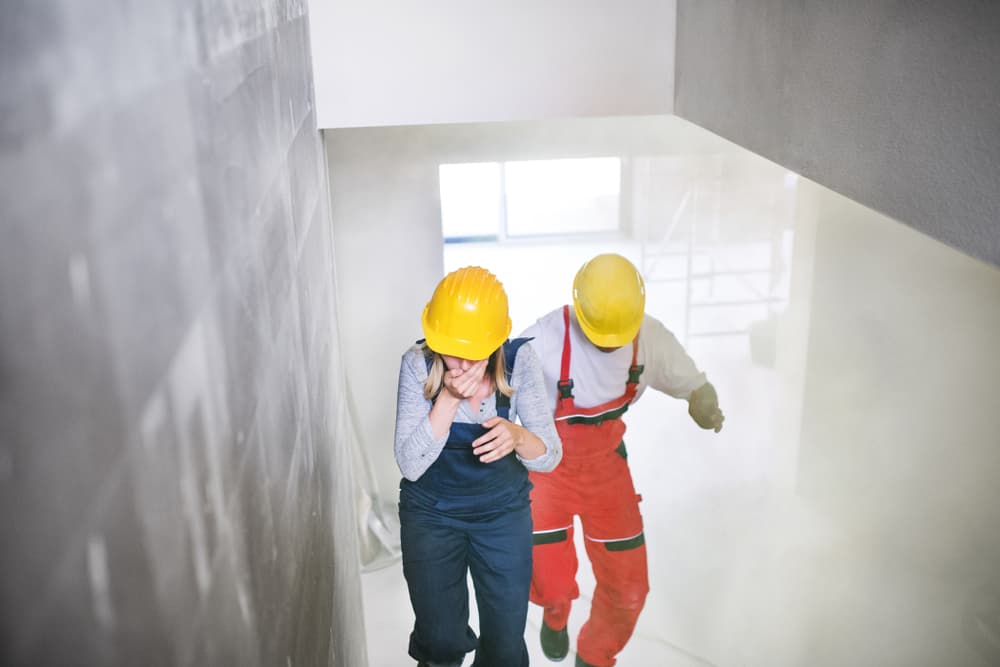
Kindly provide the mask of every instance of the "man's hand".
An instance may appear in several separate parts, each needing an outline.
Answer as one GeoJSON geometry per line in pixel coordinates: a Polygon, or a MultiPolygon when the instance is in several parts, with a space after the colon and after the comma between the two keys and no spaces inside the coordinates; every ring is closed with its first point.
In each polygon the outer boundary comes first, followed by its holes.
{"type": "Polygon", "coordinates": [[[523,440],[522,435],[523,427],[497,416],[483,422],[482,426],[490,430],[472,442],[473,453],[478,456],[482,463],[489,463],[500,459],[510,454],[523,440]]]}
{"type": "Polygon", "coordinates": [[[706,383],[692,392],[689,401],[689,414],[702,429],[711,429],[717,432],[721,431],[724,420],[724,416],[718,405],[718,398],[714,387],[710,383],[706,383]]]}

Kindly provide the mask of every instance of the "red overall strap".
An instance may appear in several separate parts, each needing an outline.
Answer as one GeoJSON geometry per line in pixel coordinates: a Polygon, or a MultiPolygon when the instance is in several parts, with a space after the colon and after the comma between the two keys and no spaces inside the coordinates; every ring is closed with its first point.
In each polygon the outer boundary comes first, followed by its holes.
{"type": "MultiPolygon", "coordinates": [[[[564,339],[562,352],[560,378],[560,382],[564,383],[569,380],[571,350],[570,339],[570,318],[568,305],[563,305],[564,334],[564,339]]],[[[634,371],[636,367],[638,347],[638,334],[633,339],[632,343],[633,353],[630,366],[630,371],[634,371]]],[[[629,384],[637,384],[632,382],[630,377],[629,384]]]]}
{"type": "Polygon", "coordinates": [[[574,405],[572,392],[573,382],[569,376],[570,370],[571,344],[570,346],[570,322],[569,309],[568,305],[564,305],[563,309],[564,331],[564,340],[563,345],[560,378],[557,384],[557,411],[561,410],[572,410],[574,405]]]}
{"type": "MultiPolygon", "coordinates": [[[[570,362],[570,322],[569,309],[568,305],[564,305],[563,309],[564,331],[564,340],[563,345],[560,378],[560,382],[565,382],[569,380],[570,362]]],[[[635,358],[633,358],[633,366],[635,362],[635,358]]]]}
{"type": "Polygon", "coordinates": [[[560,379],[558,383],[557,408],[554,416],[557,423],[569,420],[578,421],[586,421],[592,418],[617,411],[624,412],[637,394],[639,379],[643,368],[637,365],[638,343],[638,334],[632,341],[633,352],[629,375],[624,392],[621,396],[590,408],[577,407],[572,393],[573,381],[570,377],[570,319],[568,305],[563,308],[564,330],[564,338],[560,379]]]}

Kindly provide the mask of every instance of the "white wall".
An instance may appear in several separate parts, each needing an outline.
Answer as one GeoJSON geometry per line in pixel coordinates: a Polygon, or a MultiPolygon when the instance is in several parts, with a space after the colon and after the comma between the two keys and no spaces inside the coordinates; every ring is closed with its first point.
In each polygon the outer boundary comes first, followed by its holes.
{"type": "Polygon", "coordinates": [[[341,333],[349,404],[360,448],[366,453],[359,457],[359,482],[372,497],[394,501],[400,475],[393,459],[395,393],[401,355],[421,336],[420,317],[422,309],[442,275],[442,241],[438,200],[438,166],[417,161],[387,161],[378,149],[369,152],[363,144],[352,150],[352,136],[326,137],[328,151],[337,280],[338,306],[345,313],[341,333]]]}
{"type": "Polygon", "coordinates": [[[421,337],[420,313],[444,271],[439,194],[438,171],[441,163],[625,155],[646,155],[717,150],[724,143],[707,133],[692,133],[688,124],[673,116],[621,118],[331,130],[324,132],[329,166],[339,311],[344,323],[341,341],[350,402],[360,442],[371,465],[374,488],[382,498],[394,500],[399,477],[392,450],[396,385],[400,357],[410,343],[421,337]]]}
{"type": "Polygon", "coordinates": [[[309,0],[318,126],[328,128],[538,119],[585,116],[665,114],[672,112],[676,0],[512,0],[500,3],[477,0],[441,0],[418,3],[395,0],[309,0]]]}

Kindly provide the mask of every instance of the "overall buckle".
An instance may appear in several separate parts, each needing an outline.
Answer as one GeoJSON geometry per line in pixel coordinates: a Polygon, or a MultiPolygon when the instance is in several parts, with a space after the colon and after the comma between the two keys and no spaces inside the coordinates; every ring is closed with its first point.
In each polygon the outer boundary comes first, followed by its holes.
{"type": "Polygon", "coordinates": [[[563,399],[572,398],[572,389],[574,385],[572,378],[565,381],[561,380],[557,382],[557,388],[559,392],[559,397],[563,399]]]}

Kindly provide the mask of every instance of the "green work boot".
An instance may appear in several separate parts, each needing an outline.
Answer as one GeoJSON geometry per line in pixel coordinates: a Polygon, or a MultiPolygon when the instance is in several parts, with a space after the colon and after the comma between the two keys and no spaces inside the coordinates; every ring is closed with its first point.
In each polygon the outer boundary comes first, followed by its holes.
{"type": "Polygon", "coordinates": [[[569,648],[568,630],[565,626],[562,630],[553,630],[543,620],[540,633],[540,642],[544,654],[550,661],[561,661],[567,656],[569,648]]]}

